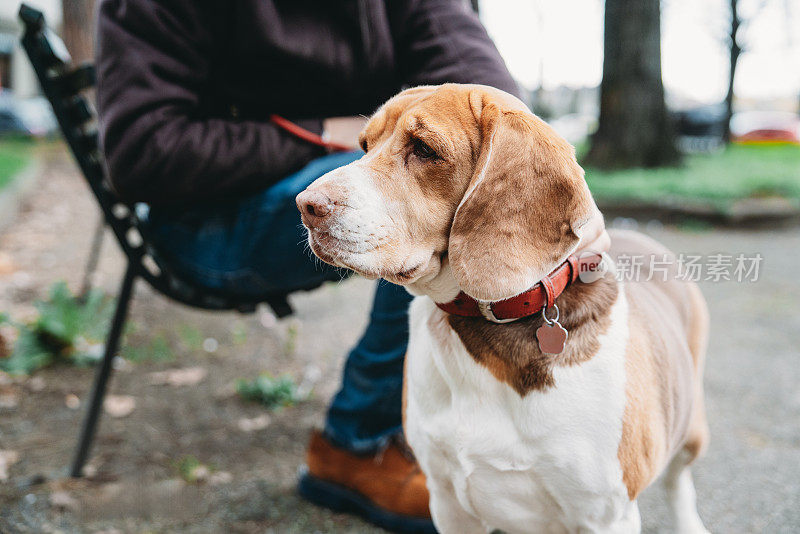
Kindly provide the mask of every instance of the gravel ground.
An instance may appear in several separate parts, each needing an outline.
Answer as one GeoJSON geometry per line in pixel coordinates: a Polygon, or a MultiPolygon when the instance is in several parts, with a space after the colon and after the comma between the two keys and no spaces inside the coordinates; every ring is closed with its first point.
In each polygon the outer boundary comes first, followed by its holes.
{"type": "MultiPolygon", "coordinates": [[[[201,313],[167,301],[140,283],[130,317],[135,326],[126,343],[141,346],[162,335],[175,353],[171,360],[123,364],[109,387],[112,394],[134,397],[135,409],[123,418],[104,417],[90,464],[91,477],[79,481],[64,479],[93,371],[63,366],[46,369],[25,380],[0,380],[0,451],[15,451],[17,458],[4,482],[0,466],[0,532],[376,532],[357,519],[321,510],[300,500],[294,492],[296,469],[301,464],[309,431],[322,422],[326,403],[337,387],[343,356],[363,328],[374,284],[354,278],[293,298],[297,316],[277,322],[268,314],[201,313]],[[251,377],[264,370],[291,376],[313,391],[308,401],[267,414],[261,407],[239,400],[232,387],[238,377],[251,377]],[[153,371],[200,366],[208,373],[198,384],[178,387],[151,384],[153,371]],[[189,485],[180,478],[175,464],[190,456],[211,468],[210,479],[189,485]],[[210,353],[193,342],[197,338],[217,340],[219,347],[210,353]]],[[[712,316],[711,344],[706,373],[706,393],[713,443],[695,470],[700,513],[712,533],[800,532],[800,368],[797,364],[800,341],[800,283],[794,274],[800,241],[797,229],[756,232],[717,230],[690,231],[648,223],[643,229],[680,253],[761,253],[763,260],[758,283],[702,283],[712,316]]],[[[0,308],[20,318],[32,313],[32,303],[54,280],[63,279],[77,289],[98,211],[69,161],[59,150],[43,154],[43,174],[34,194],[28,198],[17,222],[0,235],[0,308]]],[[[655,486],[644,494],[640,504],[645,532],[665,532],[668,525],[660,487],[655,486]]],[[[107,239],[97,279],[97,284],[113,293],[123,265],[117,247],[107,239]]]]}

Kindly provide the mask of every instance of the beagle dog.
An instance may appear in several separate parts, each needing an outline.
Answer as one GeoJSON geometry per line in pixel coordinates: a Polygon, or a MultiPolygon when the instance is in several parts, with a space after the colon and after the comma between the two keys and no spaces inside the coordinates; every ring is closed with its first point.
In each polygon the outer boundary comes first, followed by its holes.
{"type": "Polygon", "coordinates": [[[677,532],[707,532],[698,516],[689,464],[704,451],[708,438],[703,399],[702,377],[708,320],[706,305],[696,285],[677,280],[674,261],[669,273],[650,272],[648,261],[642,261],[637,279],[621,280],[614,273],[614,261],[622,256],[669,258],[670,252],[653,240],[633,232],[605,232],[601,216],[589,192],[571,146],[513,96],[486,86],[450,84],[407,89],[379,108],[359,137],[365,155],[359,160],[322,176],[296,198],[312,251],[325,262],[403,285],[413,294],[404,387],[404,427],[407,439],[427,477],[432,517],[440,532],[459,534],[483,532],[639,532],[638,494],[662,473],[677,532]],[[610,238],[610,250],[589,277],[582,277],[584,248],[602,252],[610,238]]]}

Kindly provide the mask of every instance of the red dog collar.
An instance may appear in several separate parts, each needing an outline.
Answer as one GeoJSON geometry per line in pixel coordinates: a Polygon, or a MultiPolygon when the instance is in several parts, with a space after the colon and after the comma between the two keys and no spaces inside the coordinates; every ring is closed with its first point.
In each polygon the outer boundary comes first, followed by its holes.
{"type": "Polygon", "coordinates": [[[483,317],[488,320],[497,323],[509,322],[541,312],[544,308],[552,308],[557,297],[584,272],[594,272],[603,260],[602,256],[598,254],[583,254],[579,257],[572,255],[549,274],[527,291],[507,299],[489,302],[479,301],[461,291],[453,301],[435,304],[441,309],[447,313],[460,316],[471,317],[483,317]]]}

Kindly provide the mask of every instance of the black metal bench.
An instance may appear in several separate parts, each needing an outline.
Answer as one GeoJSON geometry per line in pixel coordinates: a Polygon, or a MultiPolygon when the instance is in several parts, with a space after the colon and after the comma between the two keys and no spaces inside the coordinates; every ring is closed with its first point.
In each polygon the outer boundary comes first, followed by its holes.
{"type": "Polygon", "coordinates": [[[70,472],[73,477],[81,476],[94,436],[113,360],[117,352],[132,293],[134,282],[138,277],[146,280],[155,290],[171,299],[189,306],[209,310],[237,310],[244,313],[253,312],[260,303],[267,303],[278,317],[284,317],[292,313],[285,294],[268,294],[244,300],[212,289],[197,286],[175,274],[148,241],[147,231],[137,216],[135,206],[120,201],[109,186],[103,157],[98,148],[96,114],[84,92],[95,84],[95,73],[92,64],[74,66],[63,42],[46,26],[43,13],[22,3],[18,14],[24,26],[22,44],[36,73],[44,93],[51,104],[64,137],[102,211],[105,224],[110,227],[127,259],[127,265],[118,295],[111,327],[106,340],[103,359],[97,369],[91,398],[84,421],[70,472]]]}

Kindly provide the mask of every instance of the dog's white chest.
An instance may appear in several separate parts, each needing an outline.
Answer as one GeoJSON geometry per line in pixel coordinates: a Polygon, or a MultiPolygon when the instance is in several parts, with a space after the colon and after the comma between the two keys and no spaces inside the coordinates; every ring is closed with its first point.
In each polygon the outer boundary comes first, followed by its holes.
{"type": "Polygon", "coordinates": [[[416,298],[411,307],[411,336],[408,355],[406,432],[410,443],[429,478],[434,514],[437,508],[460,507],[461,511],[479,520],[485,528],[499,528],[507,532],[561,532],[587,528],[593,531],[634,531],[638,529],[638,512],[628,499],[617,454],[621,436],[625,397],[624,355],[627,338],[627,306],[623,295],[612,308],[612,325],[601,341],[601,349],[588,363],[554,369],[555,386],[543,392],[533,391],[522,397],[471,358],[455,332],[435,320],[439,311],[427,297],[416,298]]]}

